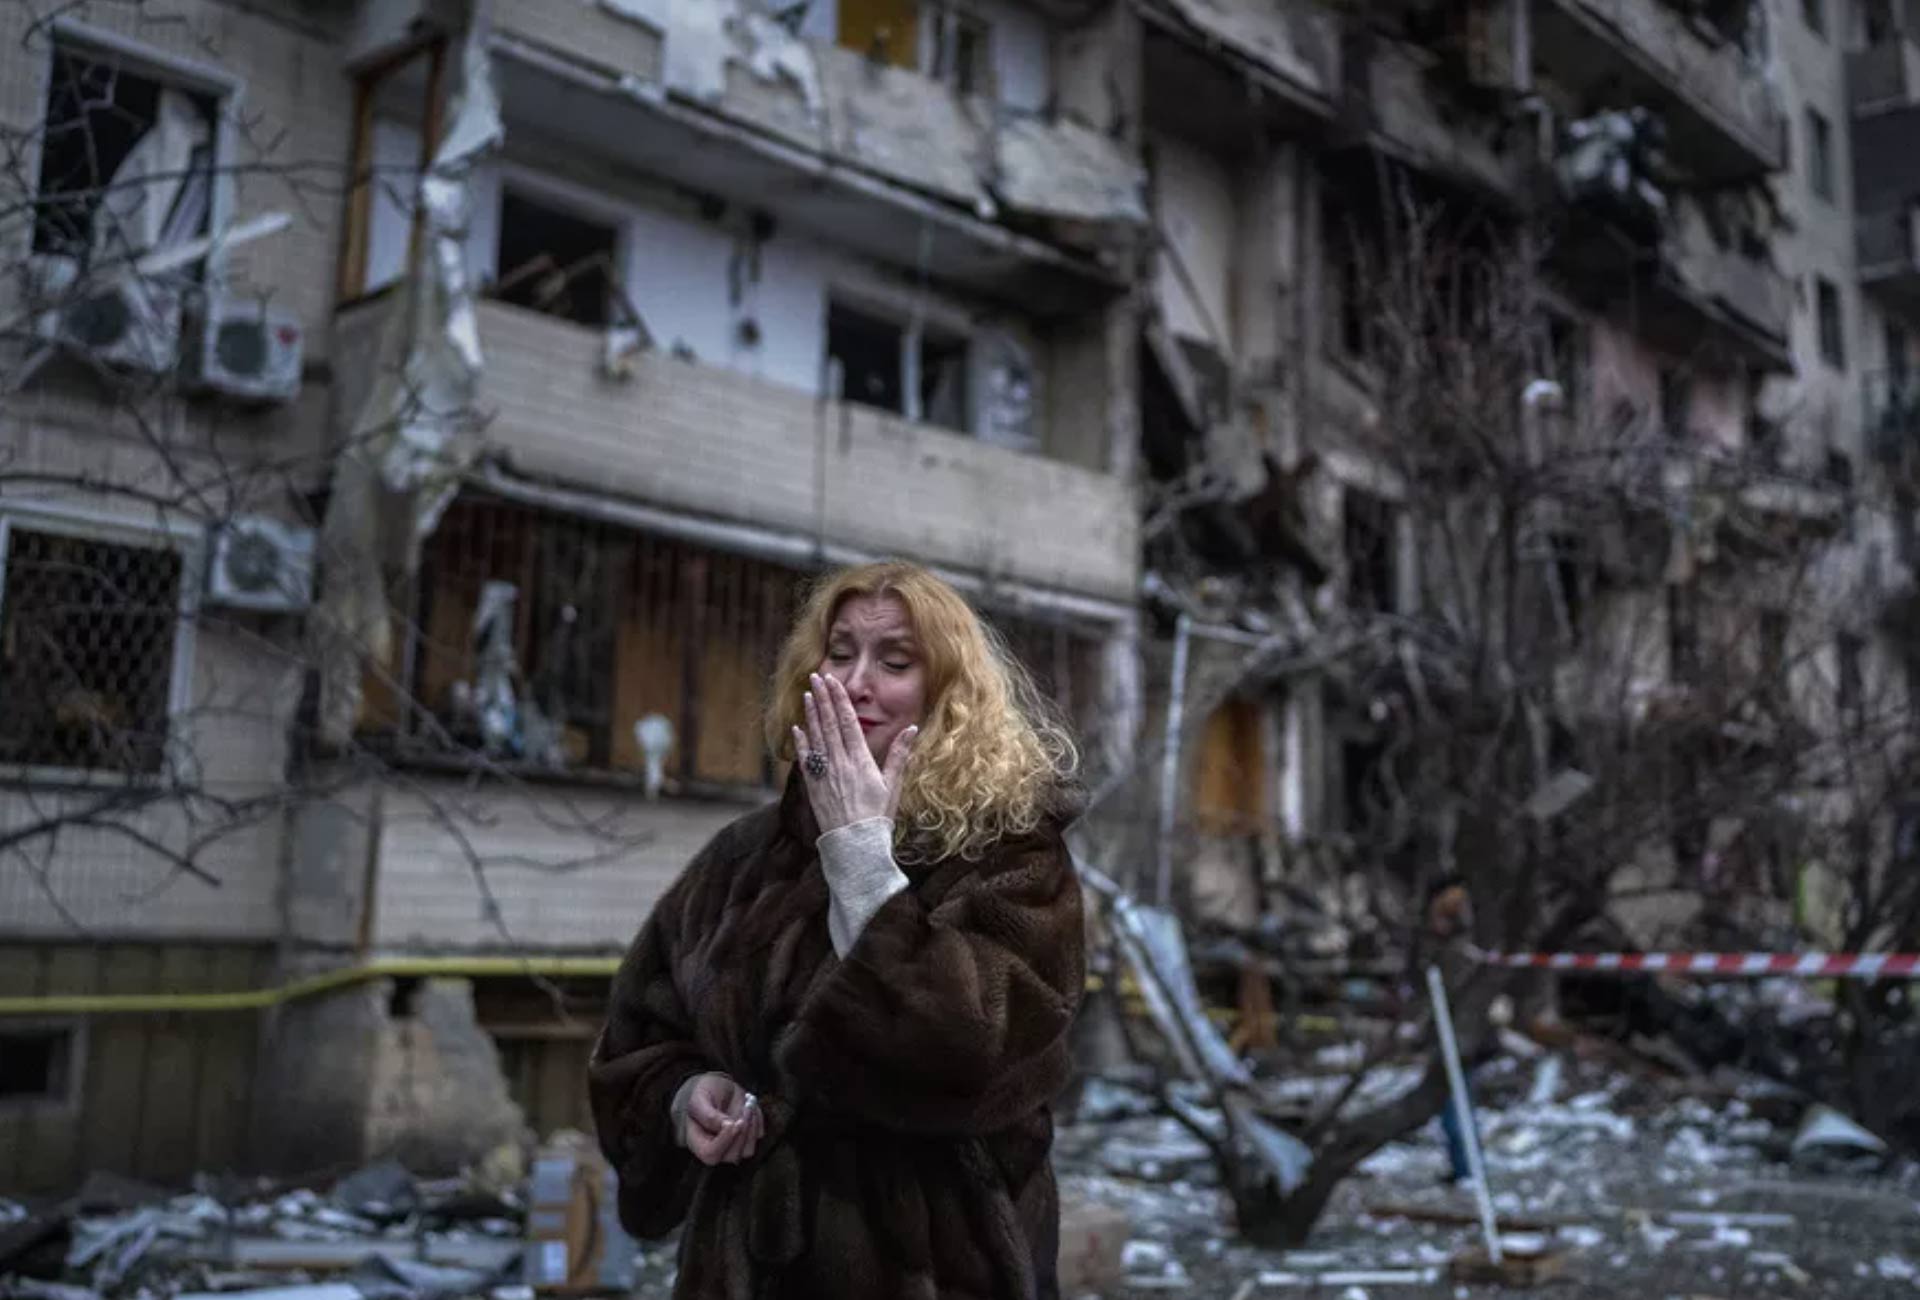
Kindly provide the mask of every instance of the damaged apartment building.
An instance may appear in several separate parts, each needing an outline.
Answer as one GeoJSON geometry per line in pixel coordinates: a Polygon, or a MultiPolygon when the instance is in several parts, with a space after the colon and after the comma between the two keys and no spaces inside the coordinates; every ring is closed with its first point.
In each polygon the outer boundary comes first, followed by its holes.
{"type": "Polygon", "coordinates": [[[929,563],[969,592],[1082,736],[1094,785],[1138,791],[1094,828],[1143,886],[1242,931],[1361,813],[1372,740],[1353,703],[1304,670],[1221,691],[1233,663],[1359,609],[1414,603],[1421,548],[1403,516],[1410,485],[1369,455],[1363,236],[1380,228],[1383,170],[1464,209],[1521,212],[1548,193],[1582,218],[1556,279],[1554,380],[1573,402],[1668,423],[1674,432],[1858,476],[1881,472],[1870,430],[1907,417],[1920,187],[1897,178],[1920,26],[1850,0],[1540,0],[1362,5],[1286,0],[370,0],[342,6],[189,0],[162,6],[84,3],[0,18],[5,122],[33,142],[20,184],[47,220],[0,228],[28,264],[99,234],[98,215],[62,197],[150,168],[164,220],[129,252],[202,243],[105,292],[129,308],[132,343],[49,326],[36,341],[54,357],[5,391],[6,436],[53,485],[22,494],[0,466],[0,691],[48,700],[0,727],[0,934],[0,1187],[57,1188],[96,1168],[179,1181],[197,1168],[333,1166],[392,1149],[427,1167],[474,1159],[519,1132],[585,1125],[583,1066],[619,950],[697,846],[778,782],[756,728],[764,681],[802,582],[832,564],[893,554],[929,563]],[[87,619],[66,616],[74,571],[108,569],[141,593],[87,619]],[[220,499],[159,511],[152,484],[214,466],[220,499]],[[1666,169],[1649,206],[1632,161],[1649,114],[1661,122],[1666,169]],[[112,418],[100,370],[140,375],[148,419],[112,418]],[[56,144],[79,122],[94,128],[88,185],[56,144]],[[54,638],[65,678],[30,650],[54,638]]]}

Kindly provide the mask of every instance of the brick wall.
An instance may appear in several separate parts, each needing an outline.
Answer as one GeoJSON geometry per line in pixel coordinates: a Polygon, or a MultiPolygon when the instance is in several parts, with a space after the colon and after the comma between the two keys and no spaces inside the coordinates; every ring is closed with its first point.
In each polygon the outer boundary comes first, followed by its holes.
{"type": "Polygon", "coordinates": [[[825,404],[770,383],[656,355],[646,356],[632,381],[617,384],[597,377],[599,337],[589,330],[508,307],[486,304],[481,313],[486,370],[485,403],[496,411],[486,438],[521,471],[740,522],[810,533],[823,518],[816,491],[817,456],[827,456],[824,522],[828,540],[1122,600],[1133,591],[1137,560],[1137,519],[1129,485],[1111,476],[856,407],[825,404]]]}

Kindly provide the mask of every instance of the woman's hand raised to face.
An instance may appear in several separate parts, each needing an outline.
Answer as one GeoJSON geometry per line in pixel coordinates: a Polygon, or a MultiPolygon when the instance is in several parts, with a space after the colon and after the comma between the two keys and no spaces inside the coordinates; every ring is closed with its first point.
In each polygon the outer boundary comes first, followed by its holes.
{"type": "Polygon", "coordinates": [[[907,763],[918,726],[905,728],[890,743],[883,768],[872,756],[851,699],[840,680],[816,673],[810,678],[812,688],[804,697],[805,730],[794,728],[796,754],[821,834],[864,820],[894,817],[907,763]]]}

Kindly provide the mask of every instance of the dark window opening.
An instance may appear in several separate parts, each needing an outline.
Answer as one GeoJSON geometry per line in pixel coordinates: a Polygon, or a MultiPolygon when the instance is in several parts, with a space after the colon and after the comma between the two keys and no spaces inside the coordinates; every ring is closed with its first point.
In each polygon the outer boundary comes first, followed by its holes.
{"type": "Polygon", "coordinates": [[[1397,509],[1389,501],[1349,486],[1345,493],[1343,508],[1343,547],[1348,573],[1349,602],[1357,608],[1372,612],[1391,612],[1397,609],[1397,509]]]}
{"type": "Polygon", "coordinates": [[[929,14],[933,22],[930,75],[965,95],[986,94],[991,86],[991,35],[989,25],[977,15],[953,6],[942,6],[929,14]]]}
{"type": "Polygon", "coordinates": [[[1888,322],[1885,327],[1886,364],[1890,388],[1894,395],[1905,395],[1910,379],[1911,369],[1909,336],[1906,330],[1897,323],[1888,322]]]}
{"type": "Polygon", "coordinates": [[[15,524],[8,529],[3,588],[0,599],[0,763],[145,774],[159,773],[164,759],[182,573],[181,555],[171,548],[120,544],[37,531],[15,524]]]}
{"type": "Polygon", "coordinates": [[[1348,833],[1362,833],[1383,813],[1388,811],[1388,789],[1384,779],[1385,744],[1371,741],[1349,739],[1342,742],[1340,749],[1341,805],[1341,826],[1348,833]]]}
{"type": "Polygon", "coordinates": [[[1337,263],[1337,325],[1342,353],[1351,359],[1364,359],[1369,353],[1367,324],[1365,308],[1365,285],[1359,253],[1350,247],[1337,263]]]}
{"type": "Polygon", "coordinates": [[[927,333],[922,336],[920,349],[919,404],[921,418],[932,424],[958,431],[968,430],[968,346],[966,340],[959,337],[927,333]]]}
{"type": "Polygon", "coordinates": [[[1790,618],[1783,610],[1763,610],[1759,619],[1759,654],[1760,692],[1764,699],[1778,700],[1784,691],[1787,671],[1790,618]]]}
{"type": "Polygon", "coordinates": [[[1842,635],[1836,641],[1837,672],[1836,677],[1836,697],[1839,710],[1848,715],[1857,713],[1863,701],[1862,641],[1858,636],[1842,635]]]}
{"type": "Polygon", "coordinates": [[[216,102],[70,49],[55,49],[45,115],[32,242],[34,251],[73,257],[85,263],[123,261],[142,252],[200,236],[208,229],[212,195],[216,102]]]}
{"type": "Polygon", "coordinates": [[[0,1033],[0,1102],[63,1101],[72,1095],[77,1030],[70,1026],[12,1028],[0,1033]]]}
{"type": "Polygon", "coordinates": [[[926,328],[914,335],[901,323],[836,302],[829,304],[827,350],[829,360],[839,364],[841,399],[962,432],[971,430],[971,348],[966,338],[926,328]]]}
{"type": "Polygon", "coordinates": [[[616,277],[617,229],[611,224],[573,214],[510,188],[502,193],[497,264],[499,273],[492,295],[502,301],[595,328],[604,328],[610,323],[612,292],[616,277]]]}
{"type": "Polygon", "coordinates": [[[1822,357],[1829,365],[1842,370],[1845,366],[1845,343],[1839,291],[1833,283],[1823,278],[1817,278],[1817,310],[1819,345],[1822,357]]]}
{"type": "Polygon", "coordinates": [[[1663,432],[1673,442],[1684,442],[1688,440],[1691,415],[1692,393],[1692,378],[1683,370],[1675,367],[1662,367],[1659,373],[1659,392],[1660,414],[1663,432]]]}
{"type": "Polygon", "coordinates": [[[1822,36],[1826,35],[1826,0],[1802,0],[1802,8],[1805,25],[1814,34],[1822,36]]]}
{"type": "Polygon", "coordinates": [[[1671,584],[1667,589],[1667,633],[1670,674],[1672,681],[1689,684],[1697,680],[1699,669],[1699,638],[1697,596],[1691,587],[1671,584]]]}
{"type": "Polygon", "coordinates": [[[1583,546],[1579,538],[1568,534],[1554,534],[1550,540],[1550,559],[1562,634],[1569,644],[1578,645],[1584,639],[1587,617],[1587,568],[1583,546]]]}
{"type": "Polygon", "coordinates": [[[1808,142],[1808,163],[1811,186],[1817,197],[1831,201],[1834,196],[1833,166],[1831,128],[1826,118],[1810,106],[1806,111],[1808,142]]]}
{"type": "Polygon", "coordinates": [[[829,359],[839,364],[842,400],[878,408],[897,414],[905,414],[903,375],[905,336],[903,328],[896,323],[863,313],[838,302],[829,306],[827,347],[829,359]]]}

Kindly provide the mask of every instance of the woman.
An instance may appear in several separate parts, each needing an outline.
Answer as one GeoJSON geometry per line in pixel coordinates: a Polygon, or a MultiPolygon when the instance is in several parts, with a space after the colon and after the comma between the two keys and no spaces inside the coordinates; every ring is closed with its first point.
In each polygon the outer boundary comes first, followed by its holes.
{"type": "Polygon", "coordinates": [[[1085,979],[1080,890],[1062,840],[1076,755],[1065,734],[1043,718],[1028,680],[995,648],[975,614],[952,588],[917,566],[891,562],[841,571],[815,589],[785,642],[765,728],[775,756],[797,760],[780,803],[736,820],[701,851],[648,917],[614,981],[610,1016],[594,1052],[589,1082],[600,1141],[619,1175],[621,1220],[636,1237],[658,1237],[684,1221],[676,1297],[830,1297],[937,1300],[1054,1298],[1058,1222],[1049,1103],[1069,1075],[1067,1035],[1085,979]]]}

